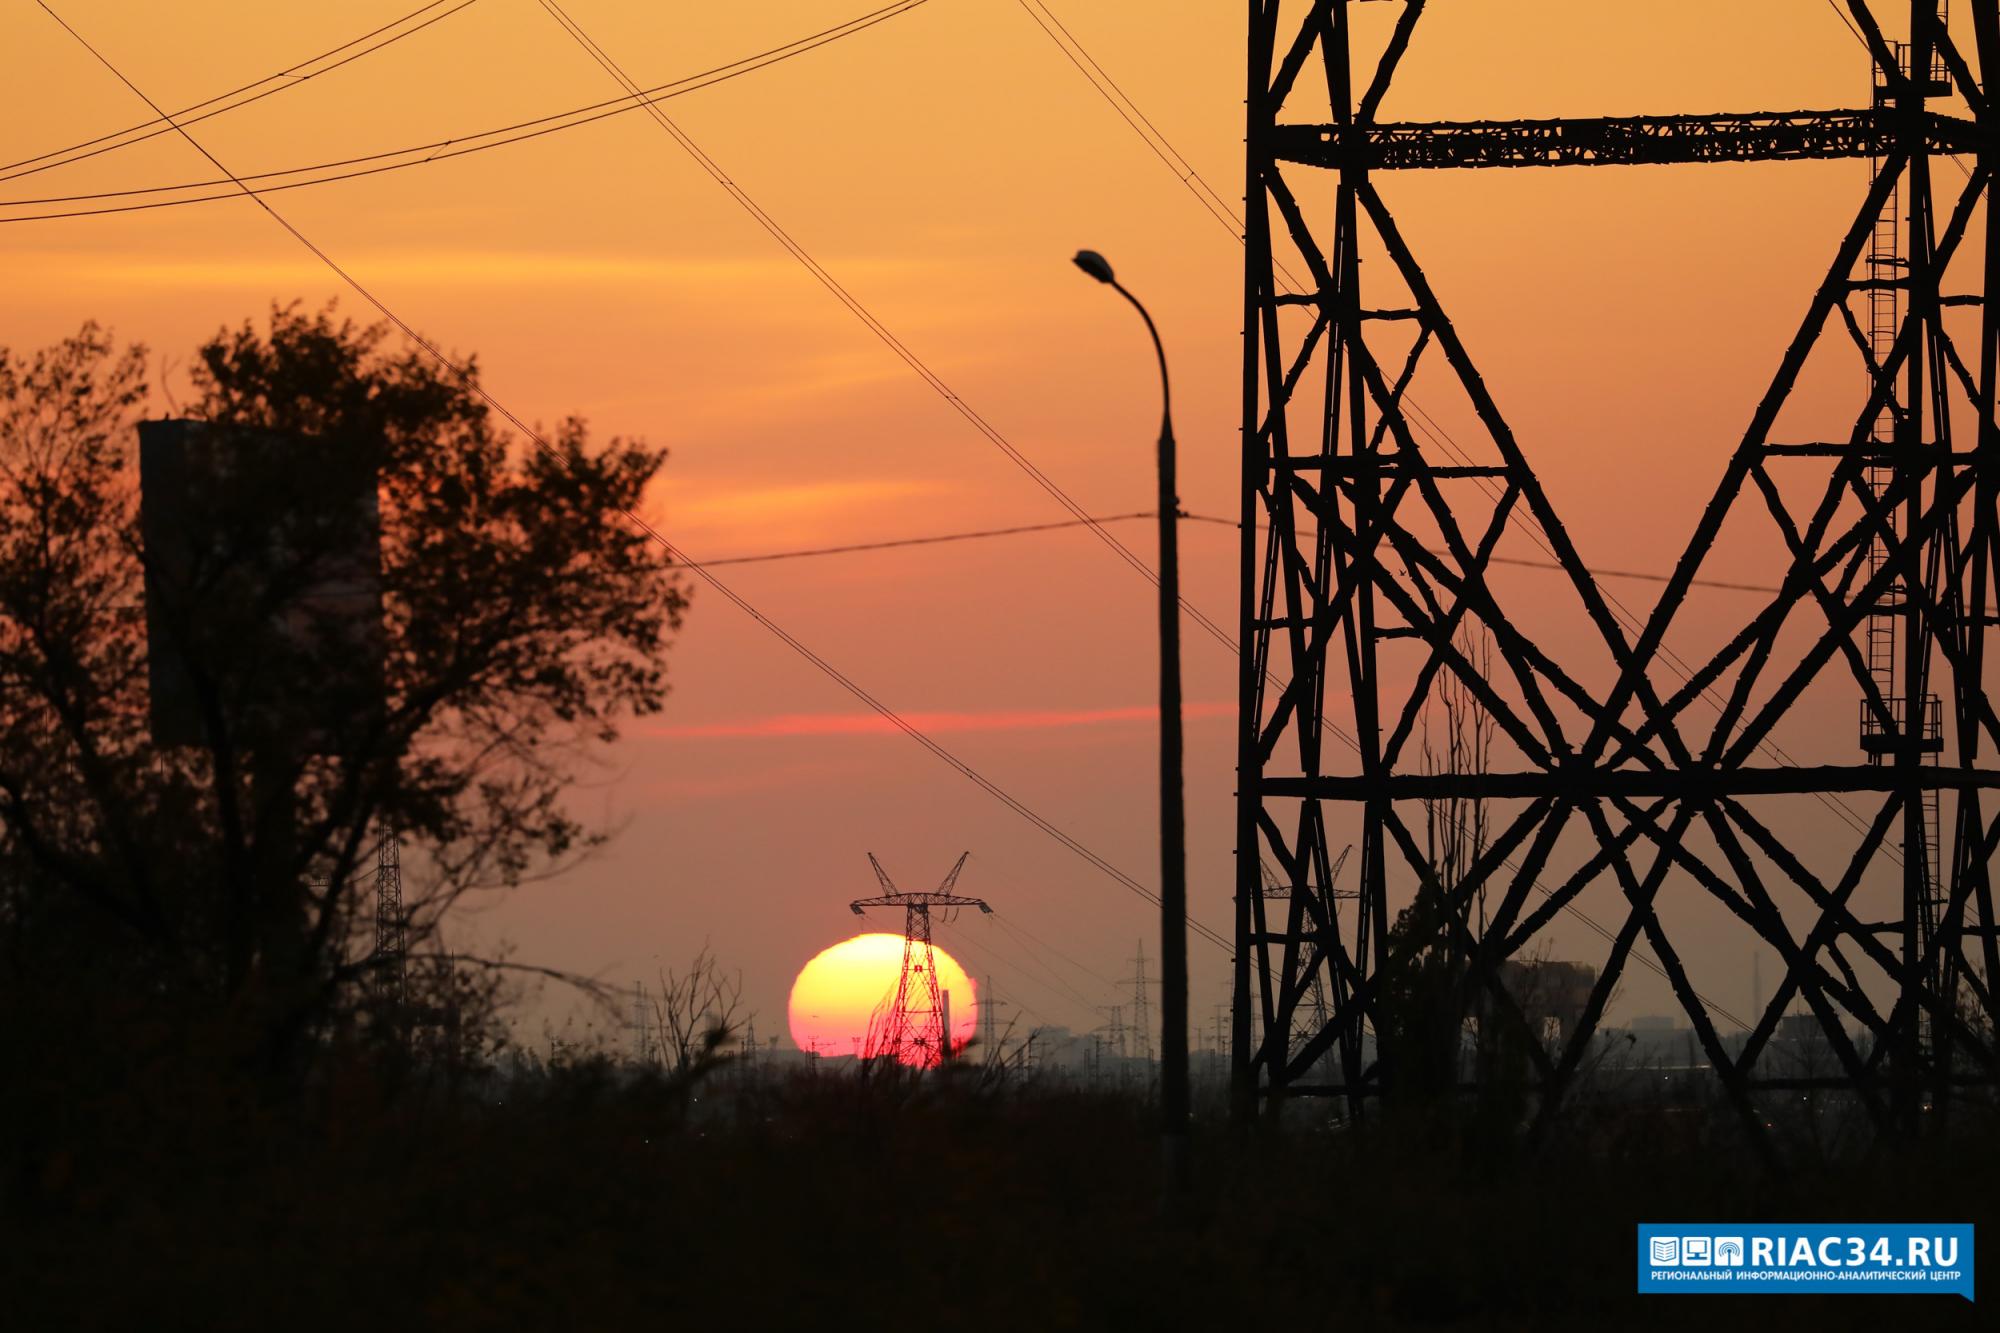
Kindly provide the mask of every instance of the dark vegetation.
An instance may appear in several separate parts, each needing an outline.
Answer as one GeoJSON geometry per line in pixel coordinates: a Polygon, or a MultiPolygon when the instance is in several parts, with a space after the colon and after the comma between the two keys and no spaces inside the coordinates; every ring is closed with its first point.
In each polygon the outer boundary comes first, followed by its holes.
{"type": "MultiPolygon", "coordinates": [[[[342,1041],[397,1041],[409,1013],[457,1004],[465,991],[452,966],[416,968],[438,993],[405,997],[376,959],[373,891],[381,851],[402,848],[403,928],[414,959],[450,960],[441,929],[455,902],[562,864],[599,840],[563,799],[579,765],[629,717],[657,710],[666,694],[665,650],[687,602],[665,555],[626,523],[665,454],[627,441],[591,449],[582,422],[566,421],[542,450],[494,428],[473,369],[463,376],[384,345],[384,330],[277,307],[266,326],[224,330],[197,351],[183,415],[226,442],[222,464],[196,472],[179,515],[141,492],[136,425],[153,408],[143,348],[120,348],[96,326],[32,355],[0,350],[0,1016],[12,1049],[47,1063],[14,1089],[68,1078],[68,1061],[198,1063],[282,1098],[342,1041]]],[[[0,1097],[0,1115],[33,1139],[47,1108],[18,1096],[0,1097]]],[[[453,1024],[474,1034],[483,1013],[453,1024]]]]}
{"type": "Polygon", "coordinates": [[[1618,1118],[1531,1156],[1463,1136],[1441,1115],[1332,1134],[1298,1118],[1233,1140],[1211,1122],[1200,1127],[1198,1195],[1181,1219],[1160,1214],[1151,1122],[1138,1099],[964,1076],[877,1080],[723,1066],[696,1080],[570,1055],[473,1074],[398,1069],[362,1053],[325,1065],[298,1107],[283,1112],[123,1090],[86,1109],[75,1148],[45,1157],[32,1195],[14,1197],[0,1239],[16,1327],[267,1329],[715,1327],[781,1329],[912,1322],[943,1329],[1312,1328],[1742,1328],[1976,1327],[1977,1309],[1955,1298],[1638,1298],[1630,1288],[1637,1219],[1995,1219],[1992,1150],[1933,1145],[1771,1177],[1750,1161],[1726,1112],[1664,1105],[1618,1118]]]}

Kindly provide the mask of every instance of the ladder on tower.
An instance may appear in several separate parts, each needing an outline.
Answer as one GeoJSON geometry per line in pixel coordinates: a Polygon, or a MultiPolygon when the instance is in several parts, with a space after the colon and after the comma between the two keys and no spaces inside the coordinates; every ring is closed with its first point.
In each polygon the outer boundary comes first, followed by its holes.
{"type": "MultiPolygon", "coordinates": [[[[1904,634],[1916,633],[1906,564],[1877,592],[1864,625],[1864,655],[1874,688],[1889,707],[1887,720],[1864,699],[1861,710],[1860,743],[1872,766],[1913,744],[1932,765],[1942,750],[1941,699],[1928,693],[1916,705],[1902,688],[1899,645],[1904,634]]],[[[1879,377],[1903,328],[1903,294],[1909,287],[1909,266],[1903,251],[1905,229],[1900,178],[1892,184],[1871,232],[1867,276],[1868,317],[1866,327],[1872,374],[1879,377]]],[[[1921,842],[1923,888],[1910,908],[1916,915],[1915,932],[1919,956],[1927,954],[1943,917],[1946,877],[1941,866],[1940,792],[1929,784],[1922,793],[1921,842]]],[[[1872,504],[1879,505],[1897,480],[1906,411],[1893,384],[1872,420],[1864,482],[1872,504]]],[[[1882,514],[1883,529],[1871,535],[1866,550],[1865,576],[1872,584],[1896,549],[1901,517],[1893,507],[1882,514]]],[[[1948,95],[1953,88],[1948,63],[1935,47],[1919,91],[1926,98],[1948,95]]],[[[1894,104],[1899,90],[1879,63],[1873,66],[1874,106],[1881,108],[1894,104]]],[[[1919,1011],[1917,1041],[1921,1060],[1928,1065],[1933,1044],[1929,1011],[1919,1011]]],[[[1902,81],[1912,76],[1912,48],[1907,42],[1890,43],[1902,81]]],[[[1948,0],[1937,0],[1937,29],[1942,33],[1948,24],[1948,0]]],[[[1921,447],[1921,416],[1910,443],[1921,447]]],[[[1876,157],[1871,165],[1879,175],[1883,161],[1876,157]]]]}
{"type": "MultiPolygon", "coordinates": [[[[1899,178],[1891,187],[1872,228],[1868,261],[1868,341],[1872,370],[1878,375],[1890,357],[1901,326],[1902,292],[1907,280],[1902,252],[1901,183],[1899,178]]],[[[1904,602],[1899,588],[1893,582],[1877,595],[1865,625],[1865,656],[1873,682],[1884,699],[1896,698],[1896,623],[1904,602]]],[[[1900,410],[1893,387],[1877,411],[1870,430],[1870,456],[1863,475],[1871,503],[1879,504],[1893,483],[1895,472],[1889,453],[1896,443],[1900,410]]],[[[1880,717],[1864,709],[1862,745],[1876,764],[1894,741],[1889,728],[1882,727],[1880,717]]],[[[1865,575],[1872,584],[1888,560],[1893,544],[1879,533],[1869,538],[1865,575]]],[[[1874,70],[1877,103],[1884,99],[1890,84],[1879,64],[1874,70]]],[[[1893,510],[1884,518],[1893,532],[1897,519],[1893,510]]],[[[1883,165],[1878,157],[1871,164],[1878,175],[1883,165]]],[[[1899,63],[1906,63],[1906,53],[1899,51],[1899,63]]]]}

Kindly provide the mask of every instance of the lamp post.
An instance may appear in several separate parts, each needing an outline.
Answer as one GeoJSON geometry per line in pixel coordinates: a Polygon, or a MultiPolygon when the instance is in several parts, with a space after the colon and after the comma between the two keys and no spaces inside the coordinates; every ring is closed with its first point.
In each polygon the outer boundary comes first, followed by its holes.
{"type": "Polygon", "coordinates": [[[1072,260],[1083,272],[1116,290],[1139,312],[1153,341],[1162,380],[1163,410],[1158,446],[1160,710],[1161,760],[1160,764],[1162,1027],[1161,1100],[1164,1163],[1169,1191],[1178,1192],[1187,1184],[1187,1139],[1190,1105],[1188,1078],[1187,1013],[1186,876],[1181,679],[1180,672],[1176,457],[1171,418],[1171,393],[1163,345],[1152,317],[1140,301],[1118,282],[1109,263],[1097,252],[1081,249],[1072,260]]]}

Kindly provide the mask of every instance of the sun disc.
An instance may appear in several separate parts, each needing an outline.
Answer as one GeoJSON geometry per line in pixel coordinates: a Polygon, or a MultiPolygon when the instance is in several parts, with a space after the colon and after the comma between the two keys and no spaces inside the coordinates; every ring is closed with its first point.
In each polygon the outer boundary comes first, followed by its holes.
{"type": "MultiPolygon", "coordinates": [[[[788,1008],[790,1033],[798,1048],[825,1057],[861,1055],[874,1014],[893,1000],[904,956],[904,936],[878,932],[856,936],[820,952],[801,969],[793,985],[788,1008]]],[[[932,946],[938,984],[948,998],[954,1050],[971,1040],[977,1031],[976,987],[962,966],[944,948],[932,946]]],[[[913,960],[913,967],[922,965],[921,949],[913,960]]]]}

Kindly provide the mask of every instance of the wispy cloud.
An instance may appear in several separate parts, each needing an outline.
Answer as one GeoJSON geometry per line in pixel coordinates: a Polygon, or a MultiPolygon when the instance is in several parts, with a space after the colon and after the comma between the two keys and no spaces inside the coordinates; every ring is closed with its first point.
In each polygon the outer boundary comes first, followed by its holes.
{"type": "MultiPolygon", "coordinates": [[[[419,251],[365,252],[343,258],[346,266],[370,280],[475,286],[494,285],[654,284],[678,288],[698,286],[740,292],[745,286],[794,284],[800,275],[789,257],[657,256],[610,253],[573,253],[521,250],[419,251]]],[[[64,264],[73,280],[168,288],[228,285],[271,286],[323,280],[326,272],[311,256],[164,256],[126,252],[30,251],[26,257],[64,264]]],[[[897,257],[843,257],[837,266],[844,272],[886,278],[916,278],[937,264],[897,257]]]]}
{"type": "Polygon", "coordinates": [[[951,489],[940,482],[903,478],[876,478],[779,486],[740,486],[687,493],[692,488],[671,484],[662,487],[655,497],[676,524],[735,525],[751,519],[760,523],[791,522],[828,513],[848,513],[861,506],[905,501],[920,497],[932,497],[951,489]]]}
{"type": "MultiPolygon", "coordinates": [[[[920,712],[903,714],[910,724],[930,734],[1031,731],[1154,722],[1158,716],[1157,708],[1142,706],[1094,709],[995,710],[970,712],[920,712]]],[[[888,719],[872,713],[813,714],[792,713],[718,723],[653,725],[644,729],[646,735],[675,739],[826,737],[898,734],[900,729],[888,719]]],[[[1184,707],[1185,716],[1194,719],[1234,715],[1235,704],[1223,702],[1193,702],[1184,707]]]]}

